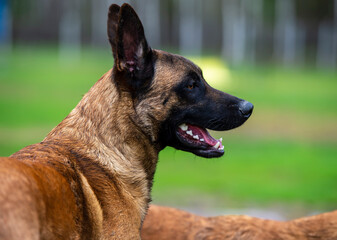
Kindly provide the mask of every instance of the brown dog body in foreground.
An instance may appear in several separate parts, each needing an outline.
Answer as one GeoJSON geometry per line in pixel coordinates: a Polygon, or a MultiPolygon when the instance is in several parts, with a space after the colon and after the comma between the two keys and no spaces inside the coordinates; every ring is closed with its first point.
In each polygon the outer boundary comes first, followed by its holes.
{"type": "Polygon", "coordinates": [[[151,205],[144,222],[141,235],[143,240],[203,240],[290,240],[337,240],[337,211],[332,212],[285,222],[261,219],[253,217],[234,215],[211,217],[202,217],[177,209],[166,207],[151,205]]]}
{"type": "Polygon", "coordinates": [[[183,57],[150,48],[146,41],[142,24],[131,6],[125,4],[121,7],[114,5],[110,7],[108,19],[108,34],[114,58],[114,67],[104,75],[90,90],[70,114],[39,143],[22,149],[8,158],[0,158],[0,239],[12,240],[35,239],[140,239],[140,229],[150,201],[150,192],[159,152],[168,145],[204,157],[218,157],[225,154],[221,141],[212,138],[205,128],[222,131],[238,127],[246,121],[252,112],[253,106],[248,102],[216,90],[209,86],[203,78],[201,69],[183,57]]]}

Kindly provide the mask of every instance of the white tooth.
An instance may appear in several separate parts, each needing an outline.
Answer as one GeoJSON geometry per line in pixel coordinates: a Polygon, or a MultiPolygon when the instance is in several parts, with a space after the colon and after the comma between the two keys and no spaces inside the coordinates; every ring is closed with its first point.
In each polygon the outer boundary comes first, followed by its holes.
{"type": "Polygon", "coordinates": [[[184,123],[178,126],[184,131],[186,131],[188,128],[188,126],[184,123]]]}
{"type": "Polygon", "coordinates": [[[220,142],[217,142],[213,147],[217,149],[220,145],[220,142]]]}
{"type": "Polygon", "coordinates": [[[222,144],[222,139],[223,141],[222,136],[219,140],[222,144]]]}
{"type": "Polygon", "coordinates": [[[188,131],[186,131],[187,134],[191,136],[193,136],[192,130],[188,131]]]}
{"type": "Polygon", "coordinates": [[[203,142],[205,140],[203,138],[199,140],[203,142]]]}
{"type": "Polygon", "coordinates": [[[199,139],[198,135],[194,135],[193,138],[199,140],[199,139]]]}

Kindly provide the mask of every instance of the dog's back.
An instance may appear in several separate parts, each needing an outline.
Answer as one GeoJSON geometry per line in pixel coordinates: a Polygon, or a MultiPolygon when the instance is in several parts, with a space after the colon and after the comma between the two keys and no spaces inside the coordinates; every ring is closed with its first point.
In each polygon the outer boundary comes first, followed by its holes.
{"type": "Polygon", "coordinates": [[[73,239],[79,236],[81,229],[78,228],[78,224],[82,217],[79,213],[78,205],[74,196],[74,192],[80,192],[80,187],[74,171],[59,160],[65,157],[55,153],[50,146],[43,146],[43,144],[36,144],[23,149],[15,154],[10,158],[0,158],[0,180],[1,184],[0,193],[0,239],[73,239]],[[72,187],[68,182],[72,181],[72,187]]]}

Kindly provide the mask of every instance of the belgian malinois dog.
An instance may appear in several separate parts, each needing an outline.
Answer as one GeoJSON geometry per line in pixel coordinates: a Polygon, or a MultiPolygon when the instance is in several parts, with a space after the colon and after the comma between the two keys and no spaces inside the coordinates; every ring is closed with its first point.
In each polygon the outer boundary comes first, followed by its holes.
{"type": "Polygon", "coordinates": [[[168,145],[204,157],[220,157],[225,153],[221,140],[216,140],[207,132],[206,128],[214,130],[228,130],[239,126],[245,122],[252,113],[253,105],[248,102],[211,88],[204,80],[200,68],[183,57],[150,48],[146,40],[142,23],[131,6],[125,4],[120,7],[116,4],[110,7],[108,17],[108,35],[114,58],[114,66],[97,82],[63,121],[49,133],[42,142],[26,147],[9,157],[0,159],[0,239],[140,239],[140,229],[150,201],[150,192],[159,152],[168,145]]]}

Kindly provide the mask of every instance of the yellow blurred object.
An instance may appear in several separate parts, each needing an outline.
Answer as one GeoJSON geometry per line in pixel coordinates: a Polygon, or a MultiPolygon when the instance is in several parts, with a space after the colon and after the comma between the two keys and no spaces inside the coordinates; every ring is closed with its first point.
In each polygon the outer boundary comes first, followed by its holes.
{"type": "Polygon", "coordinates": [[[204,57],[200,58],[192,57],[187,57],[190,59],[195,63],[202,69],[203,69],[203,75],[205,79],[212,87],[222,89],[229,87],[230,83],[230,71],[223,61],[219,58],[215,57],[204,57]]]}

